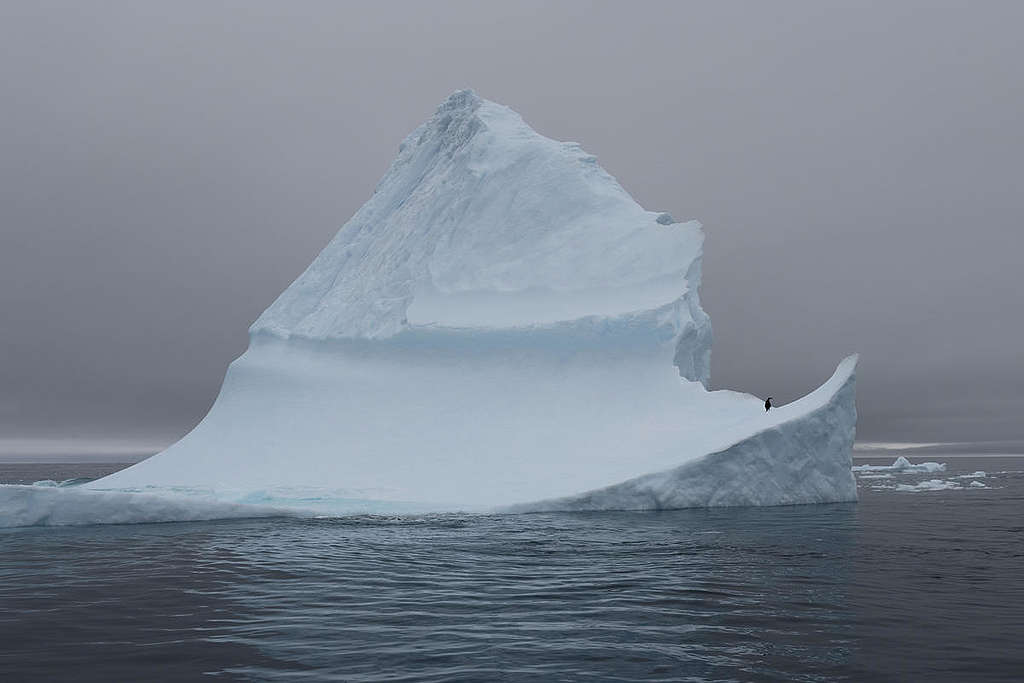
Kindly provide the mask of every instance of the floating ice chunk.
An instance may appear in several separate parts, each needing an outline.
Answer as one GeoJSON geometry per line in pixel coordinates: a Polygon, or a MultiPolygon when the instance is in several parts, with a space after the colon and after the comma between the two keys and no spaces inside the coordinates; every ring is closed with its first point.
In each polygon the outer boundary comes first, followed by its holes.
{"type": "Polygon", "coordinates": [[[905,456],[899,456],[892,465],[859,465],[851,467],[853,472],[897,472],[902,473],[925,472],[938,472],[945,471],[946,467],[946,463],[926,462],[915,464],[911,463],[905,456]]]}
{"type": "Polygon", "coordinates": [[[988,488],[985,484],[979,481],[975,480],[969,483],[969,486],[975,488],[988,488]]]}
{"type": "Polygon", "coordinates": [[[938,479],[933,479],[920,482],[916,484],[897,484],[894,490],[902,492],[918,492],[937,491],[962,488],[959,484],[953,481],[938,479]]]}
{"type": "Polygon", "coordinates": [[[987,475],[985,471],[977,471],[970,474],[965,474],[952,477],[954,479],[968,479],[985,478],[987,475]]]}

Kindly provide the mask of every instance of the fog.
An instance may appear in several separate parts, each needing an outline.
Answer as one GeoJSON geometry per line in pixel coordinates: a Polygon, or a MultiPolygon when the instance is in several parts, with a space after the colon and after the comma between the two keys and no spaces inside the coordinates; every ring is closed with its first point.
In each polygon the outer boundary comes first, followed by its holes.
{"type": "Polygon", "coordinates": [[[552,138],[578,141],[646,207],[701,221],[706,229],[703,300],[715,326],[712,385],[741,389],[785,403],[818,386],[847,352],[861,352],[858,380],[859,438],[877,441],[1020,440],[1024,405],[1024,325],[1020,295],[1024,96],[1021,3],[858,2],[642,3],[33,2],[0,4],[0,433],[5,437],[167,443],[190,429],[212,404],[227,364],[246,348],[246,328],[300,272],[370,194],[405,136],[453,90],[465,87],[518,110],[535,129],[552,138]]]}

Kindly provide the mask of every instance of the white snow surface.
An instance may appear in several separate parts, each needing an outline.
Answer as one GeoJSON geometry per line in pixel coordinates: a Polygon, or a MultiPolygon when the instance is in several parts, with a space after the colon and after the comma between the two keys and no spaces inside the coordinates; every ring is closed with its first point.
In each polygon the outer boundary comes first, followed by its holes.
{"type": "Polygon", "coordinates": [[[0,487],[0,523],[53,523],[80,515],[91,521],[134,521],[172,518],[183,497],[195,499],[196,510],[180,516],[272,514],[282,510],[337,514],[662,508],[725,505],[767,505],[851,501],[858,498],[850,458],[856,422],[854,355],[841,362],[831,379],[803,398],[765,413],[762,399],[734,391],[707,391],[712,328],[699,300],[703,235],[700,225],[642,209],[580,146],[542,138],[509,109],[462,90],[452,95],[429,121],[410,135],[376,191],[307,269],[252,325],[250,348],[229,367],[220,394],[205,420],[179,442],[152,458],[70,492],[44,487],[0,487]],[[146,513],[147,500],[165,496],[159,513],[146,513]]]}

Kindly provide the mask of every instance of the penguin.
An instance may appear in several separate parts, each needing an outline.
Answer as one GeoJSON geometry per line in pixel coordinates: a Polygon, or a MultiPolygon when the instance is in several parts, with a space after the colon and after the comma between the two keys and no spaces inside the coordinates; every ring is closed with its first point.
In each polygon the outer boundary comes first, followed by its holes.
{"type": "Polygon", "coordinates": [[[767,412],[772,408],[772,397],[768,397],[764,405],[766,413],[767,412]]]}

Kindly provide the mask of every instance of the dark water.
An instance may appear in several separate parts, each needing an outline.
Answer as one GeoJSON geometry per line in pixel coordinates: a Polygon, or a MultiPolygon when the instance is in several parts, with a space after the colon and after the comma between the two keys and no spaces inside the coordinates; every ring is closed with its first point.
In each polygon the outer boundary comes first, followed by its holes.
{"type": "MultiPolygon", "coordinates": [[[[1024,458],[933,458],[950,464],[948,472],[862,480],[860,504],[661,512],[248,521],[0,530],[0,680],[189,680],[208,675],[227,680],[452,681],[664,681],[779,680],[931,681],[1022,680],[1024,673],[1024,458]],[[869,487],[952,477],[984,469],[986,487],[912,493],[869,487]]],[[[102,467],[0,465],[0,481],[98,476],[102,467]]]]}

